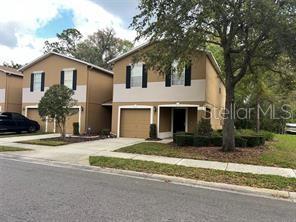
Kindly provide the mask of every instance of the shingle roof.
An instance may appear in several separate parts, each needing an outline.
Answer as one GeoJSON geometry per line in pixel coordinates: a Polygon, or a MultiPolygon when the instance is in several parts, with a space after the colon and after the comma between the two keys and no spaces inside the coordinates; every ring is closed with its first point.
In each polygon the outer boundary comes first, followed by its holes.
{"type": "Polygon", "coordinates": [[[0,71],[1,71],[5,73],[14,75],[19,76],[23,76],[23,74],[16,69],[10,67],[2,66],[0,64],[0,71]]]}
{"type": "Polygon", "coordinates": [[[39,57],[28,64],[20,68],[19,71],[23,71],[35,64],[44,59],[50,56],[51,55],[55,55],[71,60],[84,64],[93,68],[99,70],[108,74],[113,75],[113,72],[111,71],[98,66],[87,62],[82,60],[77,59],[73,57],[67,56],[59,53],[53,52],[49,52],[39,57]]]}

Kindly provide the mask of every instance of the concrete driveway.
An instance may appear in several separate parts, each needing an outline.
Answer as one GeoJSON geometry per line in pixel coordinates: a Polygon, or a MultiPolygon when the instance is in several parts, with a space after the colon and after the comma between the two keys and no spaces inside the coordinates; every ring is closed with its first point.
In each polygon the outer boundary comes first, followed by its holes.
{"type": "Polygon", "coordinates": [[[70,144],[61,146],[45,146],[24,144],[16,143],[16,142],[20,141],[45,138],[50,138],[60,136],[57,134],[52,134],[48,135],[24,136],[5,138],[0,138],[0,146],[11,146],[16,147],[27,148],[32,149],[32,151],[10,152],[5,152],[0,155],[11,154],[29,158],[35,158],[47,160],[61,161],[73,164],[78,164],[89,165],[88,157],[92,155],[98,155],[100,152],[113,151],[122,147],[133,145],[144,141],[144,139],[128,138],[116,138],[85,142],[77,143],[70,144]]]}

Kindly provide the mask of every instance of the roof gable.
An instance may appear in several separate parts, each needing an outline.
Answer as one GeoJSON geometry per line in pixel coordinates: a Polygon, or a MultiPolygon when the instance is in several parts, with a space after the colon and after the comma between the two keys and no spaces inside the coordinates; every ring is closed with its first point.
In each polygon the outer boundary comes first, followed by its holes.
{"type": "Polygon", "coordinates": [[[73,57],[67,56],[59,53],[53,52],[49,52],[39,57],[28,64],[19,69],[18,71],[23,71],[29,68],[39,62],[47,58],[52,55],[54,55],[71,60],[88,66],[90,67],[98,70],[108,74],[113,75],[113,72],[111,71],[98,66],[87,62],[82,60],[77,59],[73,57]]]}

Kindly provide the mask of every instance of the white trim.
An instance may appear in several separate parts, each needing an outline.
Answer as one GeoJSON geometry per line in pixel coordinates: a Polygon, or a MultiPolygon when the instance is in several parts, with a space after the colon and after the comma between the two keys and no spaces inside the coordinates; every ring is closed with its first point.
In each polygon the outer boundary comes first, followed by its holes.
{"type": "MultiPolygon", "coordinates": [[[[177,108],[182,108],[186,109],[185,120],[185,131],[188,132],[188,108],[194,107],[192,108],[197,108],[197,113],[200,107],[201,108],[199,105],[191,104],[183,104],[177,103],[175,104],[168,104],[158,105],[157,112],[157,137],[160,138],[165,138],[161,136],[163,132],[161,132],[159,131],[160,121],[160,109],[161,107],[165,107],[172,108],[171,111],[171,134],[170,136],[174,135],[173,134],[173,117],[174,113],[173,110],[177,108]]],[[[168,133],[166,132],[165,132],[166,134],[168,133]]]]}
{"type": "Polygon", "coordinates": [[[44,72],[45,71],[34,71],[31,73],[36,74],[40,74],[44,72]]]}
{"type": "Polygon", "coordinates": [[[56,133],[56,119],[53,120],[54,127],[53,125],[54,129],[53,127],[53,132],[56,133]]]}
{"type": "Polygon", "coordinates": [[[153,124],[153,118],[154,108],[153,106],[139,105],[138,105],[134,104],[136,105],[132,105],[120,106],[118,108],[118,113],[117,130],[117,138],[121,137],[120,136],[120,127],[121,113],[121,109],[150,109],[150,124],[153,124]]]}
{"type": "Polygon", "coordinates": [[[66,68],[62,69],[62,71],[73,71],[77,69],[75,68],[66,68]]]}
{"type": "Polygon", "coordinates": [[[45,127],[45,132],[48,132],[48,116],[46,116],[45,127]]]}
{"type": "MultiPolygon", "coordinates": [[[[78,117],[79,121],[79,134],[81,131],[81,118],[82,106],[74,106],[71,108],[75,109],[79,109],[79,113],[78,117]]],[[[28,109],[37,109],[38,107],[38,105],[31,105],[29,106],[25,106],[25,114],[26,118],[28,114],[28,109]]],[[[48,119],[46,116],[45,128],[45,132],[47,132],[48,119]]],[[[56,122],[54,119],[54,132],[56,132],[56,122]]]]}

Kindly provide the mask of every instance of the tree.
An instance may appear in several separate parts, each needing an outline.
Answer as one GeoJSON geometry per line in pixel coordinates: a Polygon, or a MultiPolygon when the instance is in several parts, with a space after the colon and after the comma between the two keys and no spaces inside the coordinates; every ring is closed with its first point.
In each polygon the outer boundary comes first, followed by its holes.
{"type": "Polygon", "coordinates": [[[82,41],[82,34],[76,29],[66,29],[61,33],[57,35],[58,40],[54,42],[45,41],[44,52],[45,53],[52,51],[71,56],[102,67],[111,69],[111,65],[106,62],[118,55],[127,51],[134,46],[130,41],[115,37],[115,30],[108,28],[105,29],[99,30],[86,38],[82,41]]]}
{"type": "Polygon", "coordinates": [[[71,55],[75,54],[77,47],[78,42],[82,39],[83,36],[82,35],[77,29],[71,28],[69,29],[64,30],[59,34],[57,34],[57,36],[58,40],[54,42],[45,41],[44,44],[44,53],[47,53],[52,51],[63,54],[67,55],[71,55]]]}
{"type": "Polygon", "coordinates": [[[23,66],[21,64],[13,62],[14,61],[10,61],[10,63],[4,62],[3,61],[3,66],[12,68],[17,69],[21,68],[23,66]]]}
{"type": "Polygon", "coordinates": [[[127,51],[134,46],[130,41],[122,39],[115,37],[115,30],[107,28],[106,29],[100,30],[87,37],[84,41],[78,44],[76,52],[72,55],[75,57],[89,62],[105,68],[112,68],[107,62],[118,55],[127,51]]]}
{"type": "Polygon", "coordinates": [[[137,40],[144,38],[155,44],[140,57],[146,60],[147,65],[163,72],[168,69],[173,60],[179,59],[181,65],[189,61],[191,56],[196,54],[197,49],[204,50],[210,43],[219,46],[222,50],[224,67],[226,90],[226,99],[223,132],[223,151],[231,151],[235,149],[234,130],[234,96],[235,88],[238,82],[253,69],[257,67],[267,67],[272,70],[278,57],[284,53],[290,58],[295,58],[296,44],[295,45],[296,21],[296,4],[295,0],[267,0],[263,1],[257,0],[174,0],[168,1],[146,0],[142,0],[139,5],[139,14],[134,17],[131,25],[137,32],[137,40]]]}
{"type": "Polygon", "coordinates": [[[73,94],[74,96],[74,91],[63,85],[53,85],[46,91],[44,95],[41,99],[38,105],[38,111],[40,116],[44,119],[48,118],[50,120],[55,120],[57,125],[59,128],[61,132],[63,138],[65,138],[65,129],[66,121],[67,117],[68,117],[77,113],[77,110],[72,107],[76,105],[76,100],[72,99],[73,94]]]}

